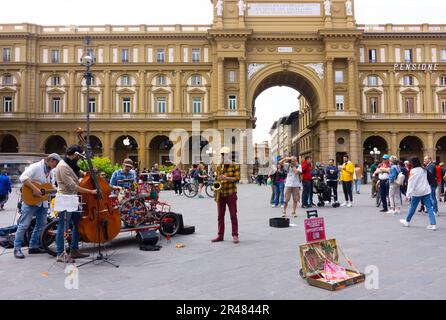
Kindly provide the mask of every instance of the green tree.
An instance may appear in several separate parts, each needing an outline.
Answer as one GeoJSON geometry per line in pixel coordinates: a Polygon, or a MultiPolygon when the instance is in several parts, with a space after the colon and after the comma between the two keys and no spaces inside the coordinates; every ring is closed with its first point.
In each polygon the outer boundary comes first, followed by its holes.
{"type": "MultiPolygon", "coordinates": [[[[93,167],[98,171],[96,172],[104,171],[106,174],[108,179],[110,179],[114,171],[118,170],[119,169],[123,167],[118,165],[113,165],[109,159],[105,157],[93,157],[92,160],[93,167]]],[[[88,170],[88,165],[86,161],[81,160],[77,163],[81,169],[81,170],[86,171],[88,170]]]]}

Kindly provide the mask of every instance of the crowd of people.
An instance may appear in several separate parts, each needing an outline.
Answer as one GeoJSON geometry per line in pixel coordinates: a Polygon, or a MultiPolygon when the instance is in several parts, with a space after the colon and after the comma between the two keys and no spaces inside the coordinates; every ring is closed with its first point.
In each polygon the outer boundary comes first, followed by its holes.
{"type": "Polygon", "coordinates": [[[436,164],[429,155],[425,157],[423,163],[415,156],[404,162],[395,157],[385,154],[381,162],[377,158],[365,173],[361,166],[352,162],[348,155],[344,155],[342,164],[337,165],[335,159],[330,159],[327,165],[317,162],[313,164],[312,158],[308,156],[299,164],[296,157],[284,157],[271,170],[267,179],[272,189],[270,203],[273,208],[282,207],[282,217],[286,217],[289,201],[293,195],[292,217],[296,217],[296,209],[300,201],[303,210],[318,206],[313,202],[314,193],[322,190],[321,186],[325,186],[329,193],[326,197],[318,194],[319,202],[328,202],[349,208],[353,207],[353,193],[360,194],[362,181],[367,178],[369,172],[372,182],[372,198],[379,197],[381,212],[396,215],[402,212],[404,200],[409,203],[407,218],[400,221],[404,226],[408,226],[419,204],[422,203],[418,212],[427,212],[429,216],[428,230],[436,230],[436,218],[438,214],[438,202],[446,201],[445,189],[446,177],[446,169],[443,163],[436,164]],[[340,205],[338,201],[338,188],[341,184],[345,201],[340,205]]]}

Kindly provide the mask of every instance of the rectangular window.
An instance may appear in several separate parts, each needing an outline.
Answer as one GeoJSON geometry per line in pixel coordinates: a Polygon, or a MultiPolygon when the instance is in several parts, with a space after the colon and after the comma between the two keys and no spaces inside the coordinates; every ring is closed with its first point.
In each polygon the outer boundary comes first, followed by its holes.
{"type": "Polygon", "coordinates": [[[12,76],[9,74],[5,74],[3,77],[3,79],[2,84],[5,85],[12,85],[13,83],[12,76]]]}
{"type": "Polygon", "coordinates": [[[237,108],[237,97],[234,95],[230,95],[232,96],[229,96],[228,102],[228,106],[229,110],[236,110],[237,108]]]}
{"type": "Polygon", "coordinates": [[[201,112],[202,106],[202,99],[199,97],[194,97],[193,100],[193,112],[196,113],[201,113],[202,111],[201,112]]]}
{"type": "Polygon", "coordinates": [[[446,62],[446,49],[441,49],[440,52],[440,61],[442,62],[446,62]]]}
{"type": "Polygon", "coordinates": [[[407,62],[412,62],[413,60],[413,56],[412,49],[405,49],[404,52],[404,61],[407,62]]]}
{"type": "Polygon", "coordinates": [[[130,79],[128,75],[123,75],[121,78],[121,85],[124,86],[129,86],[130,84],[130,79]]]}
{"type": "Polygon", "coordinates": [[[52,112],[55,113],[60,113],[60,103],[61,101],[59,97],[55,98],[52,98],[52,112]]]}
{"type": "Polygon", "coordinates": [[[59,63],[59,50],[51,50],[51,62],[54,63],[59,63]]]}
{"type": "Polygon", "coordinates": [[[124,63],[129,63],[129,49],[121,49],[121,62],[124,63]]]}
{"type": "Polygon", "coordinates": [[[441,110],[443,114],[446,114],[446,99],[442,99],[441,104],[442,109],[441,110]]]}
{"type": "Polygon", "coordinates": [[[236,71],[234,70],[232,70],[228,72],[228,79],[230,83],[235,83],[236,81],[236,71]]]}
{"type": "Polygon", "coordinates": [[[342,95],[336,95],[336,110],[341,111],[345,110],[344,109],[344,96],[342,95]]]}
{"type": "Polygon", "coordinates": [[[131,99],[128,97],[122,99],[122,112],[125,113],[130,113],[131,111],[131,99]]]}
{"type": "Polygon", "coordinates": [[[200,86],[202,84],[202,80],[201,75],[192,75],[191,82],[193,86],[200,86]]]}
{"type": "Polygon", "coordinates": [[[163,75],[158,75],[157,78],[157,85],[160,86],[165,86],[166,84],[166,77],[163,75]]]}
{"type": "Polygon", "coordinates": [[[341,70],[336,70],[335,73],[335,82],[338,83],[344,83],[344,72],[341,70]]]}
{"type": "Polygon", "coordinates": [[[405,98],[405,113],[408,114],[412,114],[416,111],[414,109],[415,105],[414,102],[414,98],[405,98]]]}
{"type": "Polygon", "coordinates": [[[157,112],[160,113],[165,113],[166,111],[166,98],[164,97],[158,97],[157,100],[157,112]]]}
{"type": "Polygon", "coordinates": [[[157,63],[164,63],[165,61],[165,50],[161,48],[158,48],[156,51],[156,59],[157,63]]]}
{"type": "Polygon", "coordinates": [[[440,76],[440,85],[442,86],[446,86],[446,76],[442,76],[441,78],[440,76]]]}
{"type": "Polygon", "coordinates": [[[371,86],[377,86],[378,82],[377,77],[375,76],[369,76],[368,79],[368,85],[371,86]]]}
{"type": "Polygon", "coordinates": [[[404,85],[407,86],[413,86],[414,84],[414,80],[412,76],[405,76],[404,79],[404,85]]]}
{"type": "Polygon", "coordinates": [[[378,113],[378,98],[376,97],[371,97],[369,100],[369,113],[375,114],[378,113]]]}
{"type": "Polygon", "coordinates": [[[3,48],[3,62],[10,62],[11,60],[11,49],[9,48],[3,48]]]}
{"type": "Polygon", "coordinates": [[[95,113],[96,111],[96,99],[94,98],[90,98],[89,100],[88,109],[89,107],[89,112],[91,113],[95,113]]]}
{"type": "Polygon", "coordinates": [[[199,48],[196,48],[192,49],[192,62],[197,63],[199,63],[201,59],[200,58],[201,54],[201,50],[199,48]]]}
{"type": "Polygon", "coordinates": [[[3,112],[6,113],[11,113],[12,111],[12,97],[4,97],[3,100],[3,112]]]}
{"type": "Polygon", "coordinates": [[[372,63],[376,63],[377,61],[377,50],[375,49],[370,49],[369,52],[369,62],[372,63]]]}
{"type": "Polygon", "coordinates": [[[53,76],[51,82],[52,86],[59,86],[60,84],[60,77],[58,76],[53,76]]]}

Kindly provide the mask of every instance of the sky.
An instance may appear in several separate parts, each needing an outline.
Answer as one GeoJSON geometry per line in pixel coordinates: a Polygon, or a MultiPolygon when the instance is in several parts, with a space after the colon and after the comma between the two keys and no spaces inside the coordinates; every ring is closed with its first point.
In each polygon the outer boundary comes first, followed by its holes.
{"type": "MultiPolygon", "coordinates": [[[[102,25],[106,24],[119,25],[160,24],[211,24],[213,11],[210,0],[128,0],[124,1],[120,0],[15,0],[13,1],[2,1],[0,13],[0,23],[20,23],[25,22],[46,25],[102,25]]],[[[426,0],[420,1],[410,0],[355,0],[355,15],[357,24],[376,24],[393,23],[397,24],[446,23],[444,16],[446,9],[446,0],[426,0]]],[[[257,128],[254,134],[254,142],[269,140],[269,130],[275,120],[296,110],[298,93],[294,89],[274,87],[265,91],[256,100],[257,118],[257,128]]]]}

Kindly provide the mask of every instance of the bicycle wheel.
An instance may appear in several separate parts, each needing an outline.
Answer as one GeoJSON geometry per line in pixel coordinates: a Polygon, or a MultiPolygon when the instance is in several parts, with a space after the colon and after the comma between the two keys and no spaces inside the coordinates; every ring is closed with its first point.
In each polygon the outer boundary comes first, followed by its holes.
{"type": "Polygon", "coordinates": [[[180,225],[178,215],[172,212],[167,212],[160,217],[159,222],[160,226],[159,233],[165,237],[169,234],[169,236],[174,236],[178,233],[180,225]]]}
{"type": "Polygon", "coordinates": [[[54,219],[54,220],[47,224],[44,228],[41,235],[41,244],[43,249],[49,254],[53,256],[57,256],[56,241],[56,236],[58,223],[59,219],[54,219]]]}
{"type": "Polygon", "coordinates": [[[215,192],[213,186],[213,184],[207,184],[205,190],[206,194],[211,198],[214,198],[215,192]]]}
{"type": "Polygon", "coordinates": [[[144,200],[139,198],[130,198],[122,203],[119,208],[121,217],[121,219],[126,227],[134,227],[144,222],[146,218],[147,214],[147,209],[145,205],[144,200]]]}
{"type": "Polygon", "coordinates": [[[183,193],[184,193],[186,197],[191,198],[195,197],[198,193],[198,189],[197,188],[194,184],[188,183],[184,185],[183,189],[183,193]]]}

